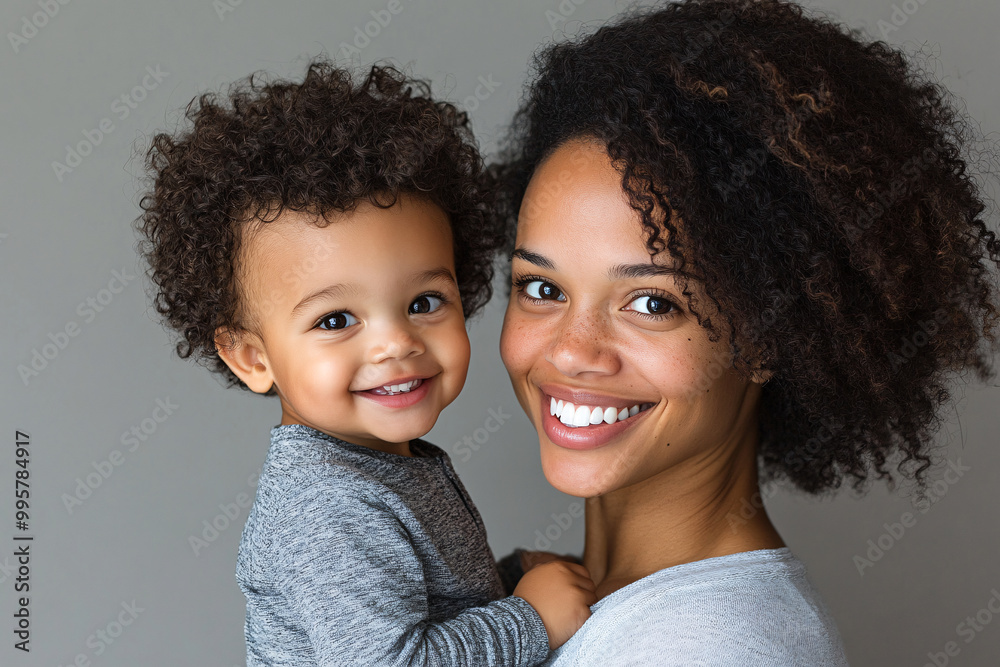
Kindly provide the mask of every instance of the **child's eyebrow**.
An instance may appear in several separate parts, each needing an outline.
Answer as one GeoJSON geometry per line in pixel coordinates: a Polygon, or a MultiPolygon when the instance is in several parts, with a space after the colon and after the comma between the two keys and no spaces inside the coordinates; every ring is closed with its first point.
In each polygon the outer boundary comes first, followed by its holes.
{"type": "MultiPolygon", "coordinates": [[[[291,311],[291,316],[294,317],[309,306],[314,301],[341,297],[345,292],[357,291],[357,287],[350,284],[334,284],[321,289],[303,298],[291,311]]],[[[439,280],[458,285],[450,269],[442,266],[434,269],[419,271],[407,277],[404,283],[409,284],[417,284],[439,280]]]]}
{"type": "Polygon", "coordinates": [[[438,268],[424,271],[417,272],[409,277],[409,282],[427,282],[435,280],[443,280],[457,285],[456,281],[451,271],[447,268],[442,266],[438,268]]]}

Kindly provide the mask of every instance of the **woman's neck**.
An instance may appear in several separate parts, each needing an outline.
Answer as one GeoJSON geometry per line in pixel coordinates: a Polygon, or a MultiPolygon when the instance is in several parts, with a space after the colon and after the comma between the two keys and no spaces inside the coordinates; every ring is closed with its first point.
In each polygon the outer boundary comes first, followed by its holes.
{"type": "Polygon", "coordinates": [[[688,460],[640,483],[586,500],[586,534],[583,560],[597,586],[597,597],[601,598],[660,569],[703,559],[759,549],[783,547],[784,543],[763,509],[758,489],[755,439],[727,447],[729,454],[688,460]]]}

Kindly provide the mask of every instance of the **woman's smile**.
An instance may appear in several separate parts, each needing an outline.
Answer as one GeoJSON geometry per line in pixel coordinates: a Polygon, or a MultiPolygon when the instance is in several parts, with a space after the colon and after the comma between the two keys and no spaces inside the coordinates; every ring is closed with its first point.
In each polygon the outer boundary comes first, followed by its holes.
{"type": "Polygon", "coordinates": [[[581,450],[598,448],[611,442],[627,430],[641,422],[655,404],[651,403],[634,404],[630,407],[623,407],[619,409],[614,406],[604,408],[558,400],[543,393],[541,406],[542,424],[546,434],[553,443],[564,448],[581,450]]]}

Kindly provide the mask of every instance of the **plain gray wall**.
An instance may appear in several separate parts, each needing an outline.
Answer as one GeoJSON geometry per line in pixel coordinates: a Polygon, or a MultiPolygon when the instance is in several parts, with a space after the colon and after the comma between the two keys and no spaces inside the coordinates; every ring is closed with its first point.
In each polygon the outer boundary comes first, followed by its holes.
{"type": "MultiPolygon", "coordinates": [[[[322,52],[335,56],[388,0],[346,2],[231,0],[48,2],[59,11],[34,32],[25,27],[46,0],[7,0],[0,10],[3,98],[0,251],[4,373],[0,379],[0,492],[4,547],[0,547],[0,663],[7,665],[70,665],[80,655],[100,666],[244,664],[243,597],[233,576],[236,551],[246,512],[237,502],[250,496],[280,410],[277,400],[224,389],[202,367],[180,361],[148,302],[133,233],[141,161],[133,158],[157,129],[172,128],[191,97],[259,69],[300,78],[307,58],[322,52]],[[30,433],[31,653],[14,650],[14,436],[17,429],[30,433]],[[53,165],[104,120],[110,131],[70,172],[57,175],[53,165]],[[213,521],[225,528],[196,555],[189,541],[213,521]],[[23,382],[17,366],[30,366],[34,349],[51,357],[42,371],[23,382]],[[81,504],[66,505],[89,475],[95,487],[81,504]],[[144,441],[121,440],[132,427],[145,428],[144,441]],[[178,406],[160,424],[157,401],[178,406]],[[124,118],[123,94],[135,105],[124,118]],[[107,645],[97,631],[117,633],[107,645]]],[[[986,606],[1000,604],[998,501],[1000,497],[998,389],[975,384],[960,390],[949,427],[939,435],[945,455],[968,469],[951,483],[939,482],[942,499],[921,515],[902,492],[892,496],[881,486],[861,501],[848,494],[822,501],[768,489],[766,502],[778,527],[833,610],[854,666],[923,665],[952,640],[960,651],[948,663],[968,667],[998,664],[1000,621],[986,606]],[[880,540],[891,548],[860,575],[855,560],[880,540]],[[899,539],[882,534],[908,510],[918,517],[899,539]],[[993,621],[970,634],[961,623],[975,614],[993,621]]],[[[433,81],[435,94],[469,105],[482,147],[491,152],[517,104],[532,50],[555,36],[599,25],[625,7],[610,0],[401,0],[403,8],[359,53],[363,63],[386,57],[433,81]],[[479,76],[500,84],[484,100],[474,98],[479,76]]],[[[516,403],[497,351],[503,304],[499,295],[471,329],[474,359],[465,391],[428,437],[448,450],[484,517],[497,556],[548,533],[553,551],[568,552],[582,549],[582,520],[563,529],[557,520],[575,500],[550,488],[539,469],[536,435],[516,403]],[[513,415],[474,452],[462,451],[455,444],[478,435],[491,409],[513,415]]],[[[824,0],[812,4],[877,37],[889,25],[885,38],[911,51],[924,46],[940,79],[965,101],[986,134],[998,127],[1000,6],[991,0],[824,0]]]]}

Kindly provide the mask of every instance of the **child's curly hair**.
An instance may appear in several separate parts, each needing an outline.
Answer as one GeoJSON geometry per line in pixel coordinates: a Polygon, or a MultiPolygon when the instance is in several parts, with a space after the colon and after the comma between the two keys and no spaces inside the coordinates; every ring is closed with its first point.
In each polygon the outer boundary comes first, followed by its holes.
{"type": "Polygon", "coordinates": [[[231,331],[259,331],[253,307],[239,288],[237,262],[249,222],[270,223],[286,210],[315,213],[314,224],[325,225],[327,213],[352,211],[362,201],[389,208],[403,192],[427,198],[449,214],[453,238],[456,275],[466,319],[481,309],[492,297],[493,257],[503,238],[491,212],[493,194],[466,115],[448,103],[431,100],[429,83],[408,78],[391,66],[373,66],[361,83],[353,83],[351,74],[321,57],[312,60],[301,84],[282,80],[262,82],[258,73],[232,84],[226,100],[213,93],[199,95],[186,106],[185,117],[192,125],[175,134],[157,133],[145,157],[151,184],[139,202],[143,212],[136,222],[144,238],[138,244],[159,289],[153,302],[167,325],[183,335],[175,349],[182,359],[193,355],[232,385],[246,387],[221,359],[215,347],[216,328],[225,327],[231,331]]]}
{"type": "MultiPolygon", "coordinates": [[[[590,136],[605,145],[633,208],[640,214],[651,255],[665,250],[684,268],[685,297],[692,302],[687,279],[698,281],[730,327],[735,369],[746,377],[755,368],[774,371],[763,390],[759,426],[762,480],[786,478],[807,493],[837,489],[847,475],[860,491],[871,473],[894,484],[886,463],[901,454],[897,469],[924,491],[933,435],[940,425],[939,406],[950,398],[946,373],[972,368],[983,381],[992,378],[991,351],[996,348],[997,286],[990,262],[1000,266],[1000,244],[981,218],[987,202],[966,164],[975,138],[968,121],[952,108],[947,90],[908,67],[904,55],[882,42],[865,43],[862,35],[781,0],[685,0],[634,13],[592,34],[549,46],[535,56],[533,78],[493,174],[502,182],[498,205],[512,242],[525,189],[536,166],[567,139],[590,136]]],[[[691,308],[714,342],[720,328],[691,308]]],[[[982,152],[991,167],[996,155],[982,152]]]]}

